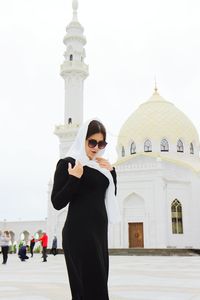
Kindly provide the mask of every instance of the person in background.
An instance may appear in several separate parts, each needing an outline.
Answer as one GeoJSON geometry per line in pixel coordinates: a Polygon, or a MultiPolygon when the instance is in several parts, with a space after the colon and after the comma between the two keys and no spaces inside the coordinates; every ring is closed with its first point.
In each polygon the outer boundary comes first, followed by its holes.
{"type": "Polygon", "coordinates": [[[2,250],[3,257],[3,261],[2,264],[6,264],[8,259],[8,255],[10,240],[11,240],[10,235],[8,231],[6,231],[1,235],[0,239],[0,243],[2,250]]]}
{"type": "Polygon", "coordinates": [[[29,258],[26,254],[29,247],[28,245],[23,245],[19,250],[18,255],[21,260],[21,261],[25,261],[26,259],[30,259],[29,258]]]}
{"type": "Polygon", "coordinates": [[[35,244],[35,239],[33,235],[32,238],[30,241],[30,249],[31,257],[33,257],[33,251],[35,244]]]}
{"type": "Polygon", "coordinates": [[[46,233],[47,232],[43,232],[43,235],[37,240],[40,241],[41,241],[42,246],[43,250],[42,248],[42,254],[43,262],[47,262],[47,251],[48,241],[48,237],[46,233]]]}
{"type": "Polygon", "coordinates": [[[57,238],[55,235],[53,239],[51,253],[55,256],[57,253],[57,238]]]}

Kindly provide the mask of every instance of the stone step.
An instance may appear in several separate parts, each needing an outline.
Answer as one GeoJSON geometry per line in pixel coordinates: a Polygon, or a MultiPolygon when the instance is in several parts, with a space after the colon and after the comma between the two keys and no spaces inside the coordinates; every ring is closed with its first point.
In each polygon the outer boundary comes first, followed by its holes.
{"type": "Polygon", "coordinates": [[[200,255],[200,249],[190,249],[182,248],[184,249],[176,248],[164,248],[160,249],[156,248],[155,249],[151,248],[113,248],[109,249],[109,255],[120,255],[129,256],[133,255],[138,256],[181,256],[196,256],[200,255]]]}

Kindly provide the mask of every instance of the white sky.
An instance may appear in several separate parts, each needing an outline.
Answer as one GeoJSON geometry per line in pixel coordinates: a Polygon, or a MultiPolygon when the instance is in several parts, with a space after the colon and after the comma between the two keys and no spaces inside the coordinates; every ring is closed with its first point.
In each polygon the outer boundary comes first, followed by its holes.
{"type": "MultiPolygon", "coordinates": [[[[111,134],[116,137],[123,123],[134,110],[151,96],[154,86],[154,76],[156,75],[159,92],[166,99],[171,101],[189,117],[200,133],[200,110],[198,109],[200,100],[200,0],[100,0],[79,0],[78,19],[84,27],[87,40],[85,61],[89,66],[90,76],[86,79],[84,89],[84,119],[98,116],[105,124],[111,134]]],[[[53,133],[55,124],[63,124],[64,114],[64,82],[59,73],[60,66],[64,59],[63,55],[65,47],[62,41],[65,34],[65,28],[72,18],[71,0],[0,0],[0,139],[1,143],[0,152],[0,219],[14,220],[43,219],[47,216],[47,185],[49,180],[53,175],[58,156],[58,139],[53,133]]],[[[111,144],[113,150],[115,145],[111,144]]],[[[112,155],[111,161],[115,159],[112,155]]]]}

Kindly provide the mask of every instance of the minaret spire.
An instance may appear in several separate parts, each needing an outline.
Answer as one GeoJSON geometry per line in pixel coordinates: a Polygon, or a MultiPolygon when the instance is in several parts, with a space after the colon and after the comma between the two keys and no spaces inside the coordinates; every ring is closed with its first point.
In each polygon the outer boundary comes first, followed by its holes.
{"type": "Polygon", "coordinates": [[[73,12],[73,21],[77,22],[78,20],[77,14],[78,6],[78,0],[73,0],[72,4],[73,12]]]}
{"type": "Polygon", "coordinates": [[[158,94],[158,90],[157,86],[156,75],[154,78],[155,85],[154,90],[154,94],[158,94]]]}
{"type": "Polygon", "coordinates": [[[64,120],[64,125],[56,126],[55,133],[60,139],[60,157],[64,157],[68,150],[76,135],[78,128],[82,124],[83,120],[83,91],[84,81],[88,75],[88,65],[84,63],[85,55],[85,49],[86,39],[83,33],[84,29],[78,20],[77,14],[78,6],[78,0],[72,0],[72,6],[73,16],[71,21],[66,28],[66,34],[63,41],[66,47],[66,50],[64,54],[64,58],[65,58],[60,70],[60,74],[64,80],[65,86],[65,97],[64,120]]]}

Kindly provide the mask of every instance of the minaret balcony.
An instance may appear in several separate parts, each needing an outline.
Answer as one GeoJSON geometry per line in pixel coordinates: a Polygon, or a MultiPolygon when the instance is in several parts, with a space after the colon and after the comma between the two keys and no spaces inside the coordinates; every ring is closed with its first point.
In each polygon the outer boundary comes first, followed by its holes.
{"type": "Polygon", "coordinates": [[[80,42],[82,46],[83,44],[83,47],[86,43],[86,39],[85,36],[82,35],[78,32],[74,33],[67,33],[64,38],[63,41],[66,46],[68,46],[68,44],[75,42],[73,41],[77,42],[80,42]]]}
{"type": "Polygon", "coordinates": [[[88,75],[88,67],[84,62],[76,61],[64,61],[64,62],[61,66],[61,70],[60,72],[61,76],[64,76],[70,73],[76,72],[77,73],[82,73],[86,78],[88,75]]]}
{"type": "Polygon", "coordinates": [[[77,124],[71,125],[73,124],[67,124],[63,125],[56,125],[55,127],[54,134],[61,138],[65,138],[70,137],[76,138],[75,137],[79,128],[79,125],[77,124]]]}

